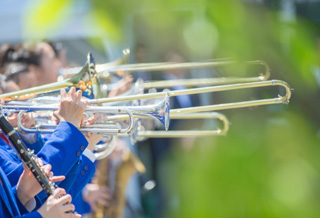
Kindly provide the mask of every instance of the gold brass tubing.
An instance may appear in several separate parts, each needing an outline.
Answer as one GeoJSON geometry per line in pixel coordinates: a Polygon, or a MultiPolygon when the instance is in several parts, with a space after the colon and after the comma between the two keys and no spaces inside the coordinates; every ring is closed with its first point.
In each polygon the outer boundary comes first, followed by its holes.
{"type": "MultiPolygon", "coordinates": [[[[104,71],[97,71],[98,73],[106,71],[110,72],[119,71],[158,71],[162,70],[183,69],[191,68],[212,67],[221,66],[225,65],[234,64],[237,62],[230,60],[223,60],[219,59],[221,60],[217,60],[198,62],[188,62],[180,63],[172,62],[168,62],[149,64],[134,64],[120,65],[104,69],[104,71]]],[[[268,72],[269,68],[267,64],[263,61],[259,60],[254,60],[256,61],[248,61],[245,63],[252,64],[262,64],[266,68],[266,72],[268,72]]]]}
{"type": "Polygon", "coordinates": [[[219,128],[216,130],[179,130],[159,131],[148,131],[138,132],[138,137],[147,138],[168,138],[189,137],[193,137],[214,136],[224,135],[228,132],[229,128],[229,122],[225,115],[224,115],[220,113],[214,112],[212,113],[196,113],[180,114],[170,115],[171,120],[172,119],[206,119],[210,118],[214,119],[218,119],[223,122],[223,128],[219,128]]]}
{"type": "Polygon", "coordinates": [[[184,79],[157,81],[147,81],[143,83],[143,85],[144,89],[157,88],[167,88],[181,85],[187,87],[199,86],[212,85],[218,85],[232,83],[240,83],[249,82],[264,81],[270,78],[270,68],[266,62],[259,60],[256,61],[248,61],[249,64],[260,64],[264,66],[265,70],[264,74],[260,74],[259,76],[255,77],[249,77],[245,78],[237,77],[232,77],[210,78],[202,78],[184,79]]]}
{"type": "Polygon", "coordinates": [[[31,98],[39,96],[38,95],[38,93],[43,92],[47,92],[57,90],[74,85],[75,84],[70,82],[64,81],[60,81],[62,82],[58,82],[46,85],[40,86],[35,87],[8,93],[2,94],[1,93],[0,98],[6,101],[13,100],[22,100],[31,98]]]}
{"type": "MultiPolygon", "coordinates": [[[[223,128],[219,128],[216,130],[179,130],[157,131],[146,131],[138,132],[138,137],[147,138],[169,138],[190,137],[215,136],[221,135],[225,135],[229,129],[229,122],[225,115],[224,115],[220,113],[215,112],[211,113],[194,113],[182,114],[170,115],[170,119],[217,119],[223,122],[223,128]]],[[[124,134],[120,134],[122,135],[117,135],[120,136],[128,136],[124,134]]]]}
{"type": "Polygon", "coordinates": [[[147,138],[171,138],[190,137],[197,137],[210,136],[214,136],[223,135],[220,129],[216,130],[184,130],[186,131],[180,130],[158,131],[148,131],[138,132],[138,137],[147,138]]]}
{"type": "Polygon", "coordinates": [[[143,83],[143,88],[145,89],[158,88],[168,88],[177,86],[181,85],[187,87],[202,86],[215,85],[219,85],[231,83],[241,83],[250,82],[263,81],[259,78],[266,78],[264,77],[255,77],[247,78],[227,77],[224,77],[220,78],[209,78],[189,79],[179,79],[175,80],[155,81],[148,81],[143,83]]]}
{"type": "MultiPolygon", "coordinates": [[[[286,95],[277,99],[281,101],[280,103],[285,103],[290,100],[291,95],[291,91],[289,86],[286,82],[279,80],[271,80],[267,81],[255,82],[250,83],[234,84],[215,86],[196,88],[173,91],[170,91],[158,93],[152,93],[144,94],[129,96],[122,96],[89,100],[88,103],[96,104],[103,103],[115,102],[124,101],[128,101],[140,99],[147,99],[161,97],[165,97],[167,93],[170,97],[175,96],[182,95],[195,94],[224,91],[241,89],[250,88],[260,87],[273,86],[277,85],[282,86],[286,89],[286,95]]],[[[269,102],[264,104],[270,104],[269,102]]]]}
{"type": "Polygon", "coordinates": [[[87,61],[85,65],[81,67],[79,72],[71,77],[62,81],[39,86],[26,89],[8,93],[4,94],[1,94],[0,97],[1,98],[6,101],[26,99],[36,97],[39,95],[44,93],[47,94],[46,92],[58,90],[62,88],[73,86],[77,86],[81,89],[86,89],[85,81],[82,81],[87,74],[90,80],[89,82],[92,83],[91,78],[93,72],[96,73],[91,69],[95,67],[93,62],[93,58],[90,52],[87,56],[87,61]]]}

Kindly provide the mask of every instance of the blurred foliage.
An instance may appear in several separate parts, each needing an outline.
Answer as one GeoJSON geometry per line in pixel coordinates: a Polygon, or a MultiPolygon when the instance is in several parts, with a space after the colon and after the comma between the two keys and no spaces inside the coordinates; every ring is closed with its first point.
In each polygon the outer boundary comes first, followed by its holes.
{"type": "Polygon", "coordinates": [[[191,150],[185,150],[182,146],[178,146],[173,149],[172,156],[168,156],[162,170],[171,176],[165,179],[168,184],[170,196],[167,207],[170,212],[166,217],[286,217],[317,217],[320,213],[319,204],[320,163],[319,159],[320,149],[317,145],[318,140],[314,135],[314,131],[304,117],[286,108],[286,112],[271,114],[262,109],[254,110],[255,113],[234,113],[230,118],[232,125],[227,136],[213,139],[199,139],[191,150]],[[169,200],[179,195],[178,203],[169,200]],[[260,117],[257,122],[253,117],[260,117]]]}
{"type": "MultiPolygon", "coordinates": [[[[232,123],[228,136],[203,139],[198,139],[191,151],[177,145],[161,163],[162,180],[166,183],[166,217],[185,217],[246,218],[255,217],[270,218],[319,217],[320,192],[320,159],[319,140],[317,136],[320,120],[319,88],[313,73],[315,67],[320,67],[320,60],[315,26],[297,16],[294,20],[282,20],[282,13],[279,9],[279,1],[267,1],[263,4],[244,3],[238,0],[211,0],[193,1],[189,0],[127,1],[105,0],[107,1],[91,0],[90,5],[92,18],[108,40],[126,44],[124,34],[128,35],[134,43],[144,43],[148,48],[148,61],[162,61],[163,56],[171,49],[175,49],[183,53],[186,57],[194,60],[229,57],[239,60],[264,60],[272,67],[271,78],[285,80],[295,89],[289,106],[262,107],[254,110],[236,110],[226,113],[232,123]],[[132,33],[125,28],[132,27],[132,33]]],[[[62,21],[61,13],[77,1],[47,1],[40,3],[34,10],[29,19],[28,31],[38,27],[45,32],[54,30],[62,21]]],[[[232,97],[239,97],[243,95],[235,93],[232,97]]],[[[266,95],[260,90],[260,97],[266,95]]]]}
{"type": "Polygon", "coordinates": [[[27,38],[32,37],[34,38],[34,32],[36,32],[36,39],[43,39],[47,37],[56,32],[58,32],[61,25],[68,16],[69,14],[65,13],[72,3],[72,0],[48,0],[44,1],[39,1],[35,3],[37,4],[32,4],[24,17],[25,18],[23,31],[27,38]]]}

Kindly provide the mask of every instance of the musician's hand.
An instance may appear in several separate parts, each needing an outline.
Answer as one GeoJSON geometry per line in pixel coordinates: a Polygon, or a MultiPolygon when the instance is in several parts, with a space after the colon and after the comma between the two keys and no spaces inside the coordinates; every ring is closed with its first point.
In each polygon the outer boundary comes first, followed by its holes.
{"type": "Polygon", "coordinates": [[[97,208],[98,204],[100,204],[106,207],[108,207],[110,204],[112,198],[109,192],[109,188],[106,186],[100,186],[96,184],[87,184],[85,188],[86,190],[87,191],[83,192],[83,198],[90,206],[93,211],[95,211],[97,208]]]}
{"type": "Polygon", "coordinates": [[[87,149],[90,149],[88,150],[93,151],[95,149],[95,145],[100,141],[101,141],[101,140],[103,136],[101,135],[99,135],[93,134],[89,132],[86,136],[85,134],[85,138],[87,139],[88,143],[87,149]]]}
{"type": "Polygon", "coordinates": [[[81,216],[82,215],[70,213],[70,211],[74,211],[75,210],[75,206],[71,203],[72,197],[68,194],[66,194],[65,190],[61,188],[57,188],[53,193],[52,195],[48,197],[47,201],[42,205],[38,211],[41,215],[42,217],[49,218],[80,218],[81,216]]]}
{"type": "Polygon", "coordinates": [[[67,94],[65,90],[66,89],[61,89],[60,95],[61,93],[60,105],[58,111],[54,112],[54,115],[56,119],[60,122],[61,121],[66,121],[72,124],[77,127],[79,127],[79,125],[83,117],[83,114],[87,105],[87,102],[85,102],[81,101],[82,91],[80,90],[76,92],[74,87],[73,86],[67,94]]]}
{"type": "MultiPolygon", "coordinates": [[[[88,142],[88,144],[87,148],[91,151],[93,151],[95,147],[96,144],[100,141],[101,141],[101,140],[103,136],[101,135],[94,134],[89,132],[86,136],[85,134],[85,136],[88,142]]],[[[87,120],[87,125],[93,125],[97,120],[100,117],[99,114],[95,114],[87,120]]]]}
{"type": "MultiPolygon", "coordinates": [[[[17,194],[19,199],[23,205],[24,205],[42,190],[42,188],[30,170],[24,165],[24,170],[22,174],[19,179],[17,186],[17,194]]],[[[63,176],[53,176],[51,169],[52,168],[50,164],[43,166],[42,160],[38,158],[37,161],[42,170],[48,177],[51,182],[56,182],[64,180],[66,178],[63,176]]]]}
{"type": "Polygon", "coordinates": [[[35,125],[35,119],[33,115],[33,113],[27,113],[23,114],[21,118],[21,122],[24,127],[29,128],[35,125]]]}
{"type": "MultiPolygon", "coordinates": [[[[35,119],[32,113],[26,113],[22,115],[21,119],[21,123],[24,127],[28,129],[32,127],[33,126],[35,126],[35,119]]],[[[20,130],[19,132],[23,134],[29,134],[27,133],[26,133],[20,130]]]]}
{"type": "Polygon", "coordinates": [[[14,113],[15,114],[12,114],[8,116],[7,117],[8,122],[15,128],[16,126],[17,128],[17,120],[18,114],[14,113]]]}
{"type": "Polygon", "coordinates": [[[116,88],[109,91],[108,96],[108,97],[112,97],[123,94],[124,93],[130,89],[132,85],[133,79],[134,78],[130,75],[123,78],[115,84],[115,86],[116,88]]]}

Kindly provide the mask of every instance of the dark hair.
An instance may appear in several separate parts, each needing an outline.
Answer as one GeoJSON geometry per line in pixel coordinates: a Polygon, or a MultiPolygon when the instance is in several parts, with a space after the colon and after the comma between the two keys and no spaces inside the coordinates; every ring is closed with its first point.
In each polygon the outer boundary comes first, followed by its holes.
{"type": "Polygon", "coordinates": [[[61,42],[56,42],[52,41],[47,43],[51,46],[54,51],[56,57],[59,58],[60,54],[63,49],[63,46],[61,42]]]}
{"type": "Polygon", "coordinates": [[[3,74],[5,77],[5,81],[9,81],[12,80],[16,83],[18,84],[20,82],[19,78],[19,74],[28,72],[29,71],[28,66],[27,64],[21,63],[10,63],[5,66],[4,65],[3,74]]]}
{"type": "Polygon", "coordinates": [[[41,62],[41,58],[39,54],[35,53],[36,52],[29,51],[23,48],[16,49],[11,46],[9,46],[3,53],[2,57],[2,61],[0,63],[0,67],[2,67],[10,63],[21,63],[29,65],[31,64],[35,65],[40,66],[41,62]]]}

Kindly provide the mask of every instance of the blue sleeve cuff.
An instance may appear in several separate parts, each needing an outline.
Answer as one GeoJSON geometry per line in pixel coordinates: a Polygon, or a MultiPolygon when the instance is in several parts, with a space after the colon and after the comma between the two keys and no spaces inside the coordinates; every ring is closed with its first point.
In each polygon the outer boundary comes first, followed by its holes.
{"type": "Polygon", "coordinates": [[[23,215],[21,218],[42,218],[42,217],[39,212],[35,211],[34,212],[23,215]]]}
{"type": "Polygon", "coordinates": [[[36,140],[35,142],[31,144],[26,140],[25,139],[25,135],[21,134],[20,133],[21,137],[26,145],[26,146],[32,150],[34,150],[35,155],[36,154],[40,151],[44,144],[44,142],[40,133],[37,133],[36,136],[36,140]]]}
{"type": "Polygon", "coordinates": [[[18,197],[17,193],[16,186],[12,188],[13,193],[17,203],[18,208],[20,212],[20,214],[26,214],[30,212],[24,207],[24,206],[21,202],[19,198],[18,197]]]}

